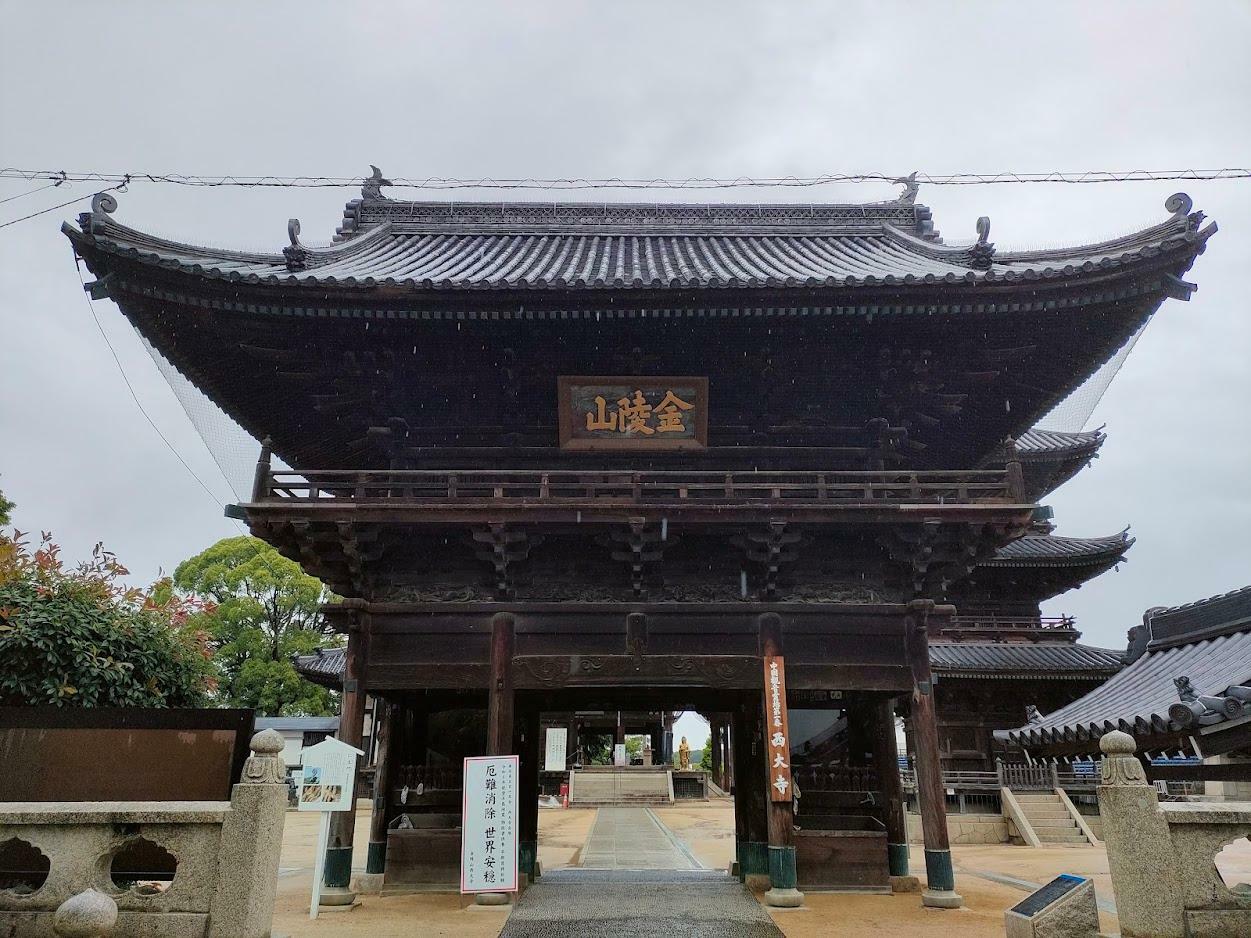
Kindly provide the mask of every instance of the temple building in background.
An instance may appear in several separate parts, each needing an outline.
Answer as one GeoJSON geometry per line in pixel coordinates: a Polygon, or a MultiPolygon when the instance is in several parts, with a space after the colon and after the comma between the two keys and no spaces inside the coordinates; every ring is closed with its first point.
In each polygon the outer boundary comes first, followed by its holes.
{"type": "MultiPolygon", "coordinates": [[[[454,883],[461,758],[482,753],[520,755],[522,871],[533,876],[545,732],[573,714],[699,711],[724,721],[722,752],[732,768],[739,871],[771,878],[770,902],[794,904],[797,888],[884,888],[909,862],[894,719],[905,718],[925,845],[928,905],[958,905],[948,843],[943,766],[992,757],[987,732],[1081,695],[1117,670],[1117,656],[1078,644],[1073,622],[1041,618],[1040,604],[1119,562],[1129,538],[1055,536],[1044,499],[1094,455],[1102,435],[1037,431],[1043,417],[1123,351],[1167,299],[1186,300],[1195,287],[1183,278],[1215,229],[1179,193],[1158,225],[1111,241],[1041,251],[998,251],[982,218],[970,243],[947,244],[909,182],[895,201],[841,205],[412,202],[388,198],[375,171],[328,245],[305,244],[294,219],[269,254],[176,243],[120,224],[107,194],[65,232],[92,273],[91,295],[110,298],[167,363],[263,445],[251,496],[232,513],[343,598],[325,613],[346,638],[340,737],[360,741],[366,694],[376,697],[377,795],[367,865],[395,885],[454,883]],[[794,781],[802,787],[800,830],[794,828],[794,781]]],[[[347,885],[353,836],[350,820],[334,827],[328,881],[347,885]]],[[[263,241],[265,228],[248,219],[240,240],[263,241]]]]}

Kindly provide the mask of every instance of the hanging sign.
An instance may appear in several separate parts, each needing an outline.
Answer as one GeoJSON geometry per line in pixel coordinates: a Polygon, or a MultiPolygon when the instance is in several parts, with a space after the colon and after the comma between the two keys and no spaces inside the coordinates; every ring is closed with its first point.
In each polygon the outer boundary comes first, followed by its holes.
{"type": "Polygon", "coordinates": [[[551,772],[563,772],[566,767],[566,761],[568,730],[564,727],[549,727],[546,732],[544,771],[551,772]]]}
{"type": "Polygon", "coordinates": [[[322,813],[314,864],[314,875],[310,907],[310,918],[317,918],[328,842],[331,813],[352,810],[358,757],[364,755],[362,751],[334,738],[328,738],[302,751],[302,775],[298,796],[298,810],[322,813]]]}
{"type": "Polygon", "coordinates": [[[707,444],[707,413],[708,379],[703,377],[559,376],[558,381],[560,448],[575,450],[664,450],[703,449],[707,444]]]}
{"type": "Polygon", "coordinates": [[[782,802],[792,800],[792,787],[784,663],[782,656],[767,656],[763,658],[766,706],[765,750],[768,761],[770,783],[769,790],[771,801],[782,802]]]}
{"type": "Polygon", "coordinates": [[[514,892],[518,890],[518,799],[519,757],[513,756],[472,757],[464,759],[461,866],[461,893],[514,892]]]}

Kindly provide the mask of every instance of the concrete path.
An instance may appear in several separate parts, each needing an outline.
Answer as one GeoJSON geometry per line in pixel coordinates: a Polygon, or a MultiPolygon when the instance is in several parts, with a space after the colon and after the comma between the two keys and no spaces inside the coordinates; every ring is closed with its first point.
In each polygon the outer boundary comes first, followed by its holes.
{"type": "Polygon", "coordinates": [[[582,852],[581,867],[587,870],[697,870],[703,868],[686,847],[657,817],[650,809],[642,807],[606,807],[599,809],[596,820],[582,852]]]}
{"type": "Polygon", "coordinates": [[[766,911],[737,880],[719,872],[696,870],[593,870],[565,870],[544,874],[538,882],[524,891],[499,938],[698,938],[784,938],[766,911]]]}

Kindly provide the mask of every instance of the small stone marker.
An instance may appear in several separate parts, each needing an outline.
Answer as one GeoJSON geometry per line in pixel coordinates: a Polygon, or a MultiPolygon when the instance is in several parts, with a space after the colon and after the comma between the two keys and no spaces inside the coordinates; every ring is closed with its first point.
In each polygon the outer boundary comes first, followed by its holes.
{"type": "Polygon", "coordinates": [[[1094,886],[1090,879],[1063,873],[1005,912],[1005,933],[1008,938],[1099,938],[1099,923],[1094,886]]]}

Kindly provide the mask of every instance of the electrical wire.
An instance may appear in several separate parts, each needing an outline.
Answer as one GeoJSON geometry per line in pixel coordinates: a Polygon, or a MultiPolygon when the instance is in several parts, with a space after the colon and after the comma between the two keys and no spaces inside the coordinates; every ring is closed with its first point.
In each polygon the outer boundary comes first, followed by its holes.
{"type": "MultiPolygon", "coordinates": [[[[98,193],[90,193],[74,199],[60,203],[30,214],[1,223],[0,229],[46,214],[91,198],[98,193]]],[[[122,183],[100,191],[103,192],[115,191],[120,192],[126,191],[126,185],[122,183]]]]}
{"type": "Polygon", "coordinates": [[[65,182],[64,178],[48,184],[19,194],[0,199],[0,204],[8,203],[45,190],[47,189],[61,186],[65,182]]]}
{"type": "MultiPolygon", "coordinates": [[[[919,184],[939,186],[1014,184],[1095,184],[1119,182],[1154,182],[1168,180],[1223,180],[1251,178],[1251,167],[1206,169],[1053,171],[1037,173],[1015,172],[930,174],[925,173],[905,174],[878,172],[852,173],[831,173],[805,177],[791,176],[758,178],[746,176],[731,178],[691,177],[684,179],[649,178],[520,178],[392,177],[383,184],[399,188],[443,190],[448,189],[528,189],[551,190],[616,189],[718,189],[764,187],[813,187],[836,183],[876,181],[895,183],[911,180],[919,184]]],[[[197,175],[176,173],[73,171],[0,167],[0,179],[9,178],[118,183],[133,181],[197,187],[294,188],[347,188],[361,186],[367,178],[356,176],[197,175]]]]}

